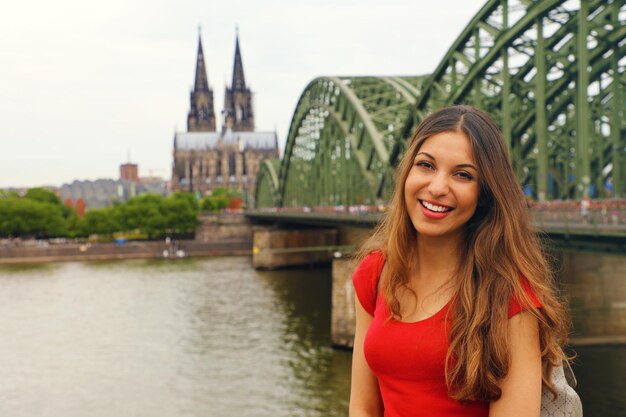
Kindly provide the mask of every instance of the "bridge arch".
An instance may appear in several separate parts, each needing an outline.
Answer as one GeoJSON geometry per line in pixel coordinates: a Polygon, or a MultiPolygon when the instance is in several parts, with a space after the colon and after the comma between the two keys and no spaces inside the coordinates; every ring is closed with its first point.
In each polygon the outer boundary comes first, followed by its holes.
{"type": "Polygon", "coordinates": [[[404,129],[417,98],[423,77],[321,77],[313,80],[305,89],[300,98],[292,119],[279,174],[279,197],[281,206],[300,206],[373,204],[389,195],[394,163],[402,146],[404,129]]]}
{"type": "Polygon", "coordinates": [[[431,75],[411,77],[322,77],[314,79],[304,90],[294,113],[278,175],[278,206],[357,204],[372,204],[389,196],[392,184],[393,169],[406,146],[406,141],[414,127],[430,112],[445,105],[467,103],[487,111],[500,124],[517,174],[528,196],[541,201],[590,197],[624,197],[626,193],[626,129],[624,105],[626,30],[626,7],[623,0],[489,0],[471,20],[431,75]],[[331,149],[344,149],[339,154],[331,149]]]}
{"type": "Polygon", "coordinates": [[[257,178],[255,192],[255,207],[259,208],[274,207],[279,207],[278,186],[278,172],[280,165],[280,160],[274,159],[276,160],[267,160],[262,163],[257,174],[257,178]]]}

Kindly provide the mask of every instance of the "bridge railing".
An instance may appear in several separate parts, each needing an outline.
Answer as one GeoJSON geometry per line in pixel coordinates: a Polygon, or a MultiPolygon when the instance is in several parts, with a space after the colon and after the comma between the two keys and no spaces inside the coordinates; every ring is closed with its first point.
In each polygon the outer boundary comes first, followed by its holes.
{"type": "MultiPolygon", "coordinates": [[[[528,205],[533,222],[540,230],[568,233],[602,235],[617,235],[626,236],[626,199],[599,199],[595,200],[578,200],[539,202],[529,200],[528,205]]],[[[385,211],[387,207],[383,204],[376,205],[343,205],[319,207],[284,207],[257,209],[249,212],[276,214],[276,216],[294,214],[331,217],[336,216],[338,221],[342,218],[367,216],[375,223],[385,211]]]]}
{"type": "Polygon", "coordinates": [[[578,231],[585,230],[591,233],[605,234],[610,233],[626,234],[626,199],[600,199],[596,200],[582,200],[539,202],[529,201],[530,212],[535,224],[541,228],[546,229],[563,228],[567,230],[575,229],[578,231]]]}

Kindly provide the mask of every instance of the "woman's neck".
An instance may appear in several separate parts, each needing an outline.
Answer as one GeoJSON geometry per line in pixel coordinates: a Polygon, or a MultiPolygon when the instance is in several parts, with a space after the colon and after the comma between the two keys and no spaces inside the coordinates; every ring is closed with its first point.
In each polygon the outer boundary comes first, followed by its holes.
{"type": "Polygon", "coordinates": [[[461,250],[461,239],[452,239],[448,237],[444,238],[418,236],[416,251],[417,259],[415,272],[418,277],[429,277],[429,279],[437,279],[437,281],[447,281],[453,276],[458,267],[461,250]]]}

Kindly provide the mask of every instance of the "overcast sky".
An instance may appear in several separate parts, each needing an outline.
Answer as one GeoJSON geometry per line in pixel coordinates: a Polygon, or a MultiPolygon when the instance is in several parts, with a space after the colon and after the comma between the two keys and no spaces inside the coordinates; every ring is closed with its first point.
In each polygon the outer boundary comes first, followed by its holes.
{"type": "Polygon", "coordinates": [[[432,72],[458,35],[486,1],[482,0],[367,0],[351,1],[205,0],[116,0],[98,1],[72,0],[26,0],[4,3],[0,17],[0,187],[58,185],[78,179],[119,178],[119,164],[129,160],[139,164],[140,176],[155,175],[169,179],[174,130],[185,130],[190,90],[194,77],[199,25],[201,29],[209,82],[214,91],[216,114],[221,114],[225,84],[231,81],[236,29],[238,25],[246,81],[255,94],[256,130],[276,130],[283,147],[290,120],[301,92],[311,80],[320,75],[418,75],[432,72]]]}

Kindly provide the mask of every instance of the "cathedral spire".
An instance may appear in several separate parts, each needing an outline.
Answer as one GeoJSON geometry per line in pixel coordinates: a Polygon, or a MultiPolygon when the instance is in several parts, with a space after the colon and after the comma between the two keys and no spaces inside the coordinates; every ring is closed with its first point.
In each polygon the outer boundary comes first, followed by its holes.
{"type": "Polygon", "coordinates": [[[199,27],[198,44],[197,59],[195,79],[194,90],[197,91],[206,91],[209,89],[208,84],[208,80],[204,57],[201,36],[199,27]]]}
{"type": "Polygon", "coordinates": [[[201,37],[200,28],[199,27],[198,42],[198,47],[196,68],[194,88],[190,93],[190,109],[188,115],[187,129],[189,132],[196,131],[215,131],[215,118],[213,98],[213,92],[209,87],[201,37]]]}
{"type": "Polygon", "coordinates": [[[243,66],[240,50],[239,42],[238,29],[236,31],[236,42],[234,62],[233,72],[233,76],[231,88],[234,90],[245,90],[246,88],[243,66]]]}
{"type": "Polygon", "coordinates": [[[240,49],[238,31],[237,29],[234,65],[232,83],[230,87],[227,86],[225,90],[224,107],[224,121],[223,130],[230,128],[234,131],[254,131],[254,114],[252,104],[252,91],[246,86],[240,49]]]}

